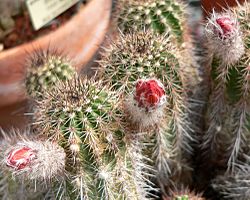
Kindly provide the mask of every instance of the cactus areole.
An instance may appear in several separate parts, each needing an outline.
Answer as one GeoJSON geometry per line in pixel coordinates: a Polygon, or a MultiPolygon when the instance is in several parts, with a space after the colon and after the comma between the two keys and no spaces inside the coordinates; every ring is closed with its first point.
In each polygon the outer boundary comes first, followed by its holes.
{"type": "Polygon", "coordinates": [[[230,34],[234,31],[235,22],[230,19],[229,17],[223,16],[224,17],[220,17],[216,19],[216,23],[218,24],[220,28],[220,32],[218,33],[221,38],[222,36],[222,38],[230,34]]]}
{"type": "Polygon", "coordinates": [[[148,110],[150,109],[154,109],[162,105],[166,102],[166,96],[163,85],[158,81],[156,80],[150,79],[152,80],[138,80],[136,87],[135,95],[134,97],[137,102],[139,107],[142,107],[148,110]]]}
{"type": "Polygon", "coordinates": [[[24,168],[28,165],[29,165],[30,161],[31,161],[36,158],[36,156],[35,151],[30,148],[26,147],[24,147],[20,148],[11,150],[7,156],[6,163],[6,165],[10,167],[15,169],[16,170],[20,170],[24,168]]]}

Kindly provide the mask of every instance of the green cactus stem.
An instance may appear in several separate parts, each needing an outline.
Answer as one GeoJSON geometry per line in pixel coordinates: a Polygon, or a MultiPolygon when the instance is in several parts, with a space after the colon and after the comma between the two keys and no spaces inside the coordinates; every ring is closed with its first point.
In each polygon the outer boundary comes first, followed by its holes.
{"type": "Polygon", "coordinates": [[[76,72],[70,61],[70,60],[63,56],[60,56],[59,53],[46,51],[38,51],[33,55],[31,56],[29,61],[28,61],[26,77],[25,82],[27,93],[32,97],[36,99],[37,98],[41,98],[43,94],[44,90],[50,89],[56,84],[58,80],[66,80],[72,78],[72,77],[76,72]]]}
{"type": "Polygon", "coordinates": [[[57,141],[66,150],[68,161],[66,169],[73,177],[71,181],[68,181],[68,187],[67,192],[71,187],[73,192],[68,195],[72,198],[103,199],[146,199],[147,191],[144,191],[147,185],[143,179],[143,164],[141,160],[140,149],[133,145],[134,141],[122,127],[120,122],[119,97],[108,87],[103,85],[101,81],[94,81],[94,79],[79,78],[75,76],[74,78],[65,82],[61,81],[51,90],[46,92],[42,101],[38,102],[37,113],[35,113],[36,122],[34,123],[36,130],[46,135],[54,141],[57,141]]]}
{"type": "Polygon", "coordinates": [[[121,0],[118,11],[118,25],[121,30],[125,33],[130,32],[131,28],[136,31],[142,30],[146,27],[158,33],[171,33],[176,38],[180,41],[182,41],[184,25],[185,21],[185,4],[180,1],[166,0],[155,0],[157,1],[149,0],[128,0],[130,1],[121,0]]]}
{"type": "Polygon", "coordinates": [[[204,138],[204,149],[207,149],[213,160],[223,160],[226,164],[229,170],[233,170],[233,163],[237,162],[240,153],[249,141],[249,99],[250,95],[249,82],[249,75],[250,71],[249,64],[249,58],[250,52],[249,48],[250,44],[249,35],[249,30],[247,23],[250,18],[249,11],[249,3],[245,3],[244,5],[237,8],[233,8],[221,14],[213,13],[209,19],[207,26],[207,36],[210,46],[211,54],[214,58],[212,64],[212,73],[213,85],[208,112],[208,128],[204,138]]]}

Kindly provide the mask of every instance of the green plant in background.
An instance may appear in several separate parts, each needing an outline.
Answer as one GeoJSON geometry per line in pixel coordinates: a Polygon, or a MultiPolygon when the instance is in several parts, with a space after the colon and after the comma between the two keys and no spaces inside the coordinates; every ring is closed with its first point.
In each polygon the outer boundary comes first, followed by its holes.
{"type": "Polygon", "coordinates": [[[72,78],[72,76],[76,73],[75,69],[70,62],[70,60],[56,52],[49,52],[49,50],[47,51],[39,51],[30,57],[29,61],[28,61],[26,77],[25,82],[27,93],[32,97],[36,99],[36,98],[40,98],[43,96],[43,92],[46,90],[50,89],[60,80],[66,80],[72,78]]]}
{"type": "Polygon", "coordinates": [[[158,33],[170,33],[180,42],[182,41],[183,37],[184,26],[186,18],[185,4],[180,1],[166,0],[138,0],[140,1],[134,0],[125,1],[127,0],[121,0],[118,7],[118,12],[117,17],[118,25],[122,32],[127,33],[131,31],[131,29],[136,30],[143,30],[144,27],[149,28],[154,31],[158,33]]]}

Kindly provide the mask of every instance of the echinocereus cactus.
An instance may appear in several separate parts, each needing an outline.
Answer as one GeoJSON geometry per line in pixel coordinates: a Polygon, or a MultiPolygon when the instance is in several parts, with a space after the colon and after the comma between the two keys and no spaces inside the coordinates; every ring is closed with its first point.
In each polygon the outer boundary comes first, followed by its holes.
{"type": "Polygon", "coordinates": [[[129,32],[131,29],[139,31],[146,27],[158,33],[171,33],[180,41],[182,41],[185,18],[185,4],[180,1],[166,0],[155,0],[157,1],[149,0],[131,0],[127,1],[125,0],[121,0],[118,7],[117,15],[118,27],[125,33],[129,32]]]}
{"type": "Polygon", "coordinates": [[[111,83],[112,87],[116,90],[119,95],[126,98],[125,105],[125,109],[131,115],[127,117],[137,126],[139,132],[149,131],[148,135],[152,144],[153,150],[147,155],[156,160],[156,167],[159,171],[158,178],[162,180],[160,182],[163,186],[169,178],[170,168],[174,168],[174,170],[182,169],[184,163],[180,164],[183,158],[181,155],[184,151],[190,153],[192,148],[190,144],[194,137],[190,136],[190,127],[186,115],[186,95],[184,91],[183,80],[181,68],[182,63],[181,52],[174,45],[170,43],[169,37],[154,34],[150,31],[140,32],[123,35],[109,46],[105,48],[100,61],[100,67],[98,70],[99,76],[107,84],[111,83]],[[139,79],[146,79],[138,82],[134,94],[132,93],[135,82],[139,79]],[[175,163],[179,167],[170,167],[169,163],[175,163]],[[167,97],[167,102],[164,107],[160,105],[165,102],[167,97]],[[161,84],[157,81],[155,79],[159,80],[161,84]]]}
{"type": "Polygon", "coordinates": [[[44,94],[43,100],[38,101],[38,105],[35,115],[36,120],[35,125],[35,129],[51,138],[54,142],[58,142],[65,150],[67,157],[66,170],[74,177],[68,183],[67,191],[70,191],[68,195],[72,198],[103,199],[146,199],[148,183],[143,175],[144,168],[143,157],[140,152],[140,147],[133,134],[121,126],[120,118],[121,110],[119,110],[120,100],[115,93],[106,86],[103,86],[101,81],[88,80],[75,77],[73,79],[63,82],[59,82],[56,87],[44,94]]]}
{"type": "Polygon", "coordinates": [[[220,160],[223,166],[226,163],[228,170],[233,170],[234,166],[233,164],[238,160],[240,152],[242,152],[249,140],[249,110],[250,106],[249,101],[250,94],[249,79],[249,58],[250,53],[249,48],[249,34],[248,21],[250,18],[249,11],[250,11],[248,3],[245,3],[244,6],[240,6],[237,8],[233,8],[220,14],[214,13],[211,16],[206,27],[207,38],[213,59],[212,64],[212,78],[213,84],[208,111],[208,127],[204,139],[204,147],[207,151],[207,155],[209,154],[212,161],[220,160]]]}
{"type": "Polygon", "coordinates": [[[38,51],[30,57],[29,61],[28,61],[26,77],[25,82],[27,93],[33,98],[40,98],[43,94],[44,90],[50,89],[51,88],[56,84],[58,80],[66,80],[71,78],[76,72],[70,61],[70,60],[56,52],[49,52],[49,50],[47,51],[38,51]]]}
{"type": "Polygon", "coordinates": [[[64,177],[65,169],[65,154],[64,149],[57,144],[35,138],[30,139],[30,134],[27,130],[21,133],[14,131],[7,133],[2,132],[1,148],[0,183],[0,196],[2,200],[17,199],[35,199],[40,198],[50,190],[46,186],[50,185],[50,181],[56,177],[56,180],[60,180],[60,177],[64,177]]]}

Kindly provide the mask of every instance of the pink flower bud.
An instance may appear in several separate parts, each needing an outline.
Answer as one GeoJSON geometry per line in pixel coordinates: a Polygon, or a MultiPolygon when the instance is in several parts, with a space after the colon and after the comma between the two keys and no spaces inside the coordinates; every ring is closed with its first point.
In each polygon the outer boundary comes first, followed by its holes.
{"type": "Polygon", "coordinates": [[[25,168],[30,162],[32,160],[36,158],[36,153],[30,148],[26,147],[22,147],[20,148],[11,150],[7,156],[6,163],[6,165],[15,169],[15,170],[19,170],[25,168]]]}
{"type": "Polygon", "coordinates": [[[221,34],[225,35],[229,34],[234,31],[235,27],[235,22],[230,19],[230,18],[225,16],[225,17],[223,16],[221,17],[220,17],[216,19],[216,23],[219,25],[223,33],[221,34]]]}
{"type": "Polygon", "coordinates": [[[146,108],[146,109],[159,107],[161,105],[166,101],[166,97],[163,85],[158,81],[153,79],[149,80],[139,80],[136,85],[136,90],[134,98],[138,103],[139,107],[141,107],[146,108]]]}

